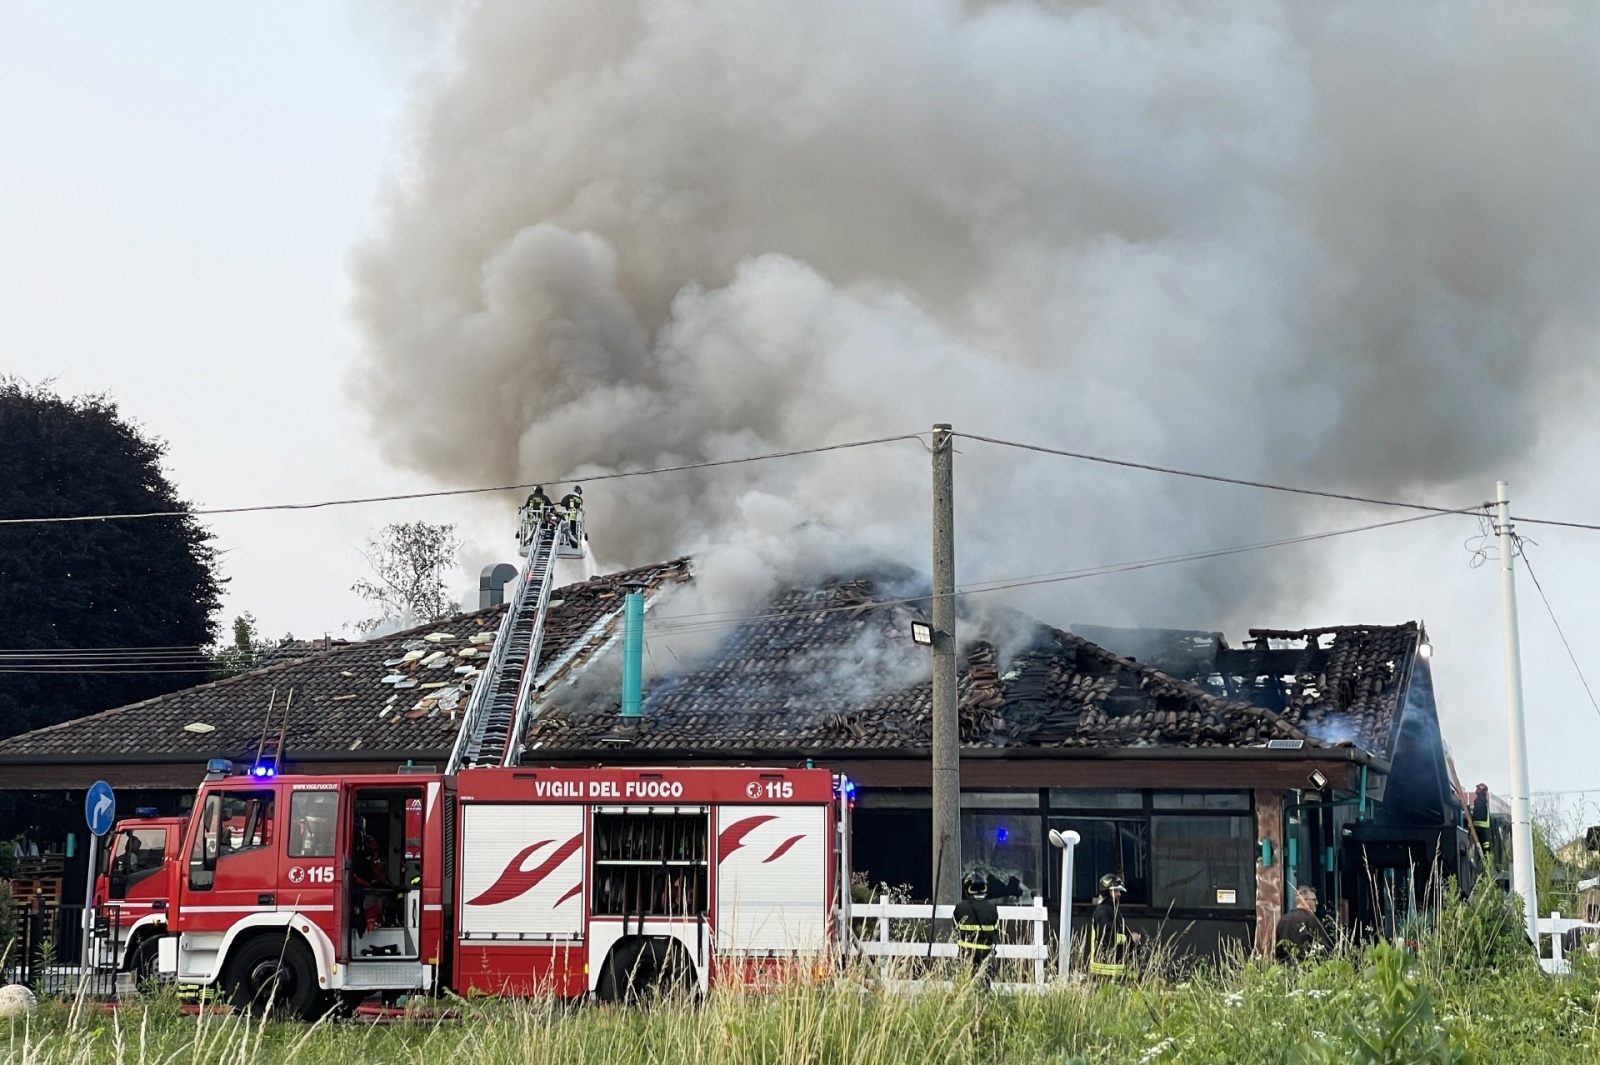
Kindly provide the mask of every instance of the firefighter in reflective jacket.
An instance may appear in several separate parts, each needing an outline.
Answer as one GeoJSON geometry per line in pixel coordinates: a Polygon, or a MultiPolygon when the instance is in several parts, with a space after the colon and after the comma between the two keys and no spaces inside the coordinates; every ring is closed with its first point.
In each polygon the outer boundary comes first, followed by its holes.
{"type": "Polygon", "coordinates": [[[1493,861],[1499,857],[1490,850],[1493,841],[1490,815],[1489,792],[1487,784],[1480,782],[1476,787],[1470,806],[1473,833],[1484,853],[1493,861]]]}
{"type": "Polygon", "coordinates": [[[987,877],[973,870],[963,878],[964,899],[954,907],[953,919],[957,935],[957,945],[962,955],[967,958],[976,977],[984,981],[987,977],[987,965],[998,939],[999,921],[998,906],[987,899],[987,877]]]}
{"type": "Polygon", "coordinates": [[[526,537],[524,543],[529,542],[536,537],[538,528],[544,524],[548,515],[552,512],[553,504],[542,485],[537,485],[527,498],[523,506],[525,517],[523,529],[519,530],[519,537],[526,537]]]}
{"type": "Polygon", "coordinates": [[[567,541],[575,546],[579,544],[579,527],[584,505],[581,486],[575,484],[571,491],[560,500],[560,517],[566,521],[567,541]]]}
{"type": "Polygon", "coordinates": [[[1131,947],[1141,941],[1141,934],[1129,929],[1120,912],[1120,900],[1126,888],[1122,879],[1115,874],[1106,874],[1099,881],[1101,899],[1091,915],[1089,950],[1091,975],[1114,977],[1124,975],[1131,947]]]}

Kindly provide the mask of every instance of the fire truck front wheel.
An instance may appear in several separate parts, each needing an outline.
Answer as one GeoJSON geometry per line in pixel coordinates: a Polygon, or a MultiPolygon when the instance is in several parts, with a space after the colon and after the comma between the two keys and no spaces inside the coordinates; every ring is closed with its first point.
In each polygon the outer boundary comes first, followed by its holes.
{"type": "Polygon", "coordinates": [[[224,986],[230,1002],[235,1008],[261,1017],[270,1014],[314,1021],[323,1013],[324,996],[318,983],[315,960],[309,947],[296,936],[264,935],[249,940],[236,949],[225,973],[224,986]]]}
{"type": "Polygon", "coordinates": [[[158,976],[159,935],[147,935],[136,943],[128,953],[127,969],[141,985],[156,981],[158,976]]]}

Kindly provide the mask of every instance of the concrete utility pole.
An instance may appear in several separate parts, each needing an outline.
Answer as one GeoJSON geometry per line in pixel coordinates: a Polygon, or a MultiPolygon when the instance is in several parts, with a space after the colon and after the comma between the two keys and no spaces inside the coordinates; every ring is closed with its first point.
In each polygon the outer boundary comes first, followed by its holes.
{"type": "Polygon", "coordinates": [[[1507,481],[1498,481],[1495,529],[1498,536],[1501,570],[1510,780],[1511,793],[1513,890],[1522,898],[1528,936],[1537,945],[1537,905],[1530,803],[1530,792],[1517,608],[1514,577],[1516,543],[1511,522],[1507,481]]]}
{"type": "Polygon", "coordinates": [[[959,725],[957,713],[957,689],[954,530],[953,505],[953,435],[949,424],[935,423],[932,434],[933,505],[932,600],[933,656],[932,693],[932,840],[935,865],[933,875],[936,904],[956,903],[960,898],[961,856],[959,763],[959,725]]]}

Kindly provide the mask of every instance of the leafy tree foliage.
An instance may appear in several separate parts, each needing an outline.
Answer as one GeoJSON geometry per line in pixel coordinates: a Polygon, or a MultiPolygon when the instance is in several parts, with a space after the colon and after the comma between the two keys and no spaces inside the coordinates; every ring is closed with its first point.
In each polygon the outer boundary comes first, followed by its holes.
{"type": "MultiPolygon", "coordinates": [[[[173,518],[15,525],[0,525],[0,648],[26,650],[200,648],[212,639],[221,588],[210,533],[188,514],[173,518]]],[[[0,377],[0,517],[66,517],[99,514],[189,510],[161,471],[164,446],[124,419],[111,399],[100,394],[63,398],[49,388],[0,377]]],[[[42,672],[0,671],[0,736],[6,736],[163,694],[204,680],[203,673],[165,672],[147,664],[93,670],[79,656],[42,672]]]]}
{"type": "Polygon", "coordinates": [[[235,618],[232,624],[232,641],[218,644],[209,652],[216,664],[216,675],[222,677],[231,676],[248,671],[264,663],[274,650],[293,641],[293,634],[287,634],[280,640],[263,639],[260,633],[257,621],[253,614],[248,611],[235,618]]]}
{"type": "Polygon", "coordinates": [[[356,630],[368,634],[383,628],[432,623],[460,612],[459,604],[449,598],[446,579],[455,566],[461,543],[455,536],[454,524],[433,525],[425,522],[391,523],[369,539],[363,552],[376,580],[360,579],[352,585],[352,591],[371,602],[378,612],[373,618],[353,624],[356,630]]]}

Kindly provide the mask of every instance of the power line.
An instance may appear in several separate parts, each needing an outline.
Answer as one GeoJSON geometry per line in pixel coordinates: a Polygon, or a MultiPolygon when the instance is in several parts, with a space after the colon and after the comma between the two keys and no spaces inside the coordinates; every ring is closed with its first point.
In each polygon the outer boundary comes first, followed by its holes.
{"type": "Polygon", "coordinates": [[[303,502],[189,510],[23,518],[0,518],[0,525],[52,524],[160,518],[181,518],[281,511],[299,511],[341,506],[525,490],[540,484],[572,480],[587,483],[713,468],[871,446],[905,440],[920,440],[919,434],[902,434],[892,436],[756,455],[578,477],[573,475],[545,477],[515,484],[303,502]]]}
{"type": "Polygon", "coordinates": [[[1436,514],[1473,513],[1479,508],[1447,508],[1423,504],[1320,490],[1207,473],[1031,444],[957,431],[956,436],[1001,446],[1072,458],[1090,462],[1259,489],[1376,505],[1425,511],[1436,514]]]}
{"type": "Polygon", "coordinates": [[[1525,539],[1513,533],[1518,555],[1528,572],[1553,624],[1596,714],[1600,716],[1600,707],[1571,646],[1554,612],[1551,604],[1532,566],[1525,549],[1525,539]]]}
{"type": "Polygon", "coordinates": [[[1511,521],[1530,524],[1569,528],[1593,531],[1600,531],[1600,524],[1568,521],[1551,519],[1530,518],[1512,514],[1511,521]]]}
{"type": "MultiPolygon", "coordinates": [[[[1054,448],[957,431],[953,435],[991,444],[1076,459],[1084,461],[1213,482],[1307,496],[1437,513],[1471,513],[1481,508],[1465,508],[1457,510],[1407,501],[1385,499],[1234,477],[1063,449],[1054,448]]],[[[1600,531],[1600,523],[1589,523],[1513,515],[1511,520],[1524,523],[1595,531],[1600,531]]],[[[1481,507],[1493,506],[1486,502],[1481,507]]]]}
{"type": "MultiPolygon", "coordinates": [[[[1244,545],[1135,560],[1057,572],[979,582],[958,588],[957,596],[971,596],[1024,587],[1072,581],[1277,548],[1399,526],[1470,511],[1443,511],[1348,528],[1321,532],[1244,545]]],[[[197,654],[192,659],[149,660],[143,668],[123,668],[141,664],[136,660],[76,660],[75,655],[91,656],[118,650],[141,651],[137,648],[109,649],[56,649],[68,662],[8,660],[12,656],[20,660],[35,652],[0,651],[0,673],[65,673],[91,675],[130,673],[212,673],[221,667],[216,661],[197,654]]],[[[656,616],[650,636],[692,634],[763,621],[775,621],[826,613],[932,602],[933,595],[907,596],[754,614],[726,611],[656,616]]],[[[150,648],[154,651],[191,651],[187,648],[150,648]]]]}
{"type": "Polygon", "coordinates": [[[154,676],[158,673],[216,673],[221,667],[214,665],[188,665],[180,667],[124,668],[91,668],[91,670],[25,670],[21,668],[0,667],[0,673],[20,673],[31,676],[110,676],[119,675],[142,676],[154,676]]]}
{"type": "Polygon", "coordinates": [[[0,662],[15,660],[93,660],[135,658],[169,659],[201,657],[209,657],[203,649],[197,647],[185,650],[154,650],[103,651],[92,649],[58,648],[31,651],[13,650],[0,651],[0,662]]]}
{"type": "Polygon", "coordinates": [[[200,649],[200,645],[127,645],[125,646],[110,646],[86,648],[0,648],[0,654],[47,652],[59,650],[91,652],[104,652],[127,651],[141,652],[152,651],[195,651],[200,649]]]}
{"type": "MultiPolygon", "coordinates": [[[[311,510],[333,507],[527,490],[537,484],[574,480],[588,483],[713,468],[878,445],[907,440],[919,440],[926,434],[910,433],[778,452],[604,474],[549,476],[512,484],[302,502],[184,510],[15,518],[0,518],[0,526],[75,523],[106,521],[221,516],[239,514],[311,510]]],[[[1452,508],[1288,485],[1191,470],[1009,440],[958,431],[952,435],[995,445],[1120,467],[1258,489],[1351,502],[1416,510],[1434,514],[1472,513],[1482,507],[1452,508]]],[[[1525,523],[1600,532],[1600,524],[1514,515],[1513,520],[1525,523]]]]}

